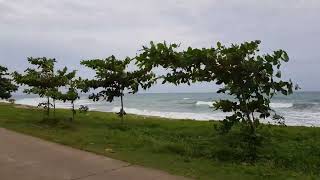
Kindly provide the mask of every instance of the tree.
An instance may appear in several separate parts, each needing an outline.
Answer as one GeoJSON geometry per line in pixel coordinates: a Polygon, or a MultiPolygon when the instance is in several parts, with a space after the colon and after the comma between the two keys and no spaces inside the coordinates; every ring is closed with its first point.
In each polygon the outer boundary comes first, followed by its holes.
{"type": "Polygon", "coordinates": [[[143,47],[142,52],[137,58],[140,67],[150,70],[155,67],[161,66],[169,71],[167,75],[163,76],[163,83],[169,82],[174,84],[198,82],[214,82],[222,87],[216,92],[221,93],[226,93],[236,99],[220,100],[214,103],[215,109],[219,109],[225,112],[232,112],[233,114],[222,121],[221,132],[228,132],[234,124],[242,123],[249,146],[249,150],[253,159],[256,157],[256,146],[259,142],[259,134],[255,133],[257,128],[260,123],[260,119],[264,119],[270,117],[273,113],[273,118],[281,122],[283,118],[275,113],[270,106],[271,99],[274,95],[279,94],[290,95],[293,91],[293,85],[291,81],[282,81],[280,68],[283,62],[288,62],[289,58],[286,52],[282,50],[275,51],[273,54],[258,55],[260,41],[244,42],[239,45],[234,44],[229,47],[224,46],[217,42],[217,48],[212,48],[194,49],[190,47],[184,51],[177,52],[178,45],[162,43],[154,44],[152,41],[150,47],[143,47]]]}
{"type": "Polygon", "coordinates": [[[123,60],[119,60],[114,57],[116,56],[111,56],[105,59],[101,59],[85,60],[80,63],[96,71],[95,79],[85,81],[86,87],[86,92],[89,88],[94,89],[102,88],[98,93],[93,93],[88,97],[96,102],[101,98],[110,102],[114,101],[114,97],[120,97],[121,101],[121,108],[119,114],[122,119],[125,114],[123,105],[123,101],[124,91],[127,91],[129,93],[134,93],[138,92],[139,86],[144,89],[150,88],[154,82],[154,75],[152,72],[144,70],[137,70],[129,72],[128,70],[128,66],[132,60],[128,57],[123,60]]]}
{"type": "Polygon", "coordinates": [[[257,115],[261,118],[266,118],[270,116],[270,112],[273,112],[270,106],[270,99],[277,93],[288,95],[292,93],[293,87],[291,80],[287,81],[282,81],[280,68],[283,62],[288,62],[289,58],[286,52],[282,50],[275,51],[273,54],[257,55],[260,41],[253,41],[251,42],[246,42],[240,45],[233,45],[228,48],[217,42],[217,48],[201,49],[194,49],[190,47],[187,50],[179,52],[177,51],[178,45],[162,43],[154,44],[152,41],[150,47],[143,47],[142,52],[137,58],[139,67],[151,70],[155,67],[161,66],[169,71],[165,76],[161,76],[164,83],[168,82],[176,84],[185,83],[190,84],[194,82],[215,82],[219,85],[224,85],[217,93],[227,93],[237,99],[237,103],[229,100],[222,100],[215,104],[216,109],[221,109],[226,112],[234,112],[234,115],[246,121],[252,130],[256,129],[255,118],[257,115]]]}
{"type": "Polygon", "coordinates": [[[64,101],[64,102],[69,101],[71,102],[72,108],[72,120],[73,122],[76,113],[75,108],[74,102],[78,99],[80,98],[78,90],[79,89],[82,87],[82,82],[83,82],[81,78],[76,79],[75,77],[76,75],[76,71],[73,71],[69,73],[65,73],[67,72],[67,68],[64,68],[64,70],[58,74],[60,74],[60,79],[62,79],[62,81],[66,83],[64,85],[67,89],[68,90],[64,93],[60,93],[58,99],[64,101]]]}
{"type": "MultiPolygon", "coordinates": [[[[55,113],[55,107],[56,109],[55,102],[57,100],[67,101],[71,101],[71,102],[73,106],[73,113],[75,113],[74,108],[74,102],[75,100],[80,98],[78,95],[78,86],[82,85],[81,80],[81,78],[75,80],[76,70],[70,71],[72,72],[66,72],[68,71],[67,67],[65,67],[61,70],[57,70],[53,75],[52,79],[52,83],[55,87],[51,89],[49,94],[53,101],[54,115],[55,113]],[[65,87],[68,89],[67,93],[62,93],[60,90],[61,87],[65,87]]],[[[74,116],[73,114],[73,118],[74,120],[74,116]]]]}
{"type": "Polygon", "coordinates": [[[18,88],[17,86],[12,83],[12,79],[11,79],[7,76],[11,75],[7,72],[9,70],[6,67],[0,66],[0,99],[8,99],[12,96],[11,93],[16,91],[18,88]]]}
{"type": "Polygon", "coordinates": [[[284,118],[271,109],[270,105],[272,97],[277,94],[289,95],[293,93],[293,84],[291,80],[287,81],[282,80],[282,74],[280,70],[282,63],[290,61],[286,52],[282,50],[274,51],[272,54],[258,55],[260,41],[253,41],[251,42],[246,42],[239,45],[234,44],[229,47],[222,46],[221,44],[217,44],[217,48],[220,56],[217,60],[215,71],[217,84],[221,84],[224,86],[218,90],[218,93],[225,93],[234,97],[235,97],[235,100],[221,100],[214,103],[214,107],[225,112],[233,112],[231,116],[226,117],[223,121],[222,132],[228,132],[234,124],[241,123],[244,135],[248,144],[249,159],[254,160],[257,155],[256,149],[261,141],[261,135],[256,130],[260,123],[260,119],[265,119],[271,116],[279,123],[283,123],[284,118]]]}
{"type": "MultiPolygon", "coordinates": [[[[226,118],[224,123],[226,127],[230,128],[230,125],[236,122],[241,122],[248,126],[252,134],[254,134],[259,124],[259,119],[262,118],[264,119],[270,117],[274,111],[270,107],[271,98],[276,94],[288,95],[293,93],[293,84],[291,80],[287,81],[281,80],[281,73],[280,68],[283,62],[288,62],[289,58],[286,52],[282,50],[273,51],[274,54],[258,55],[260,41],[253,41],[251,42],[246,42],[240,45],[233,45],[230,47],[226,47],[218,44],[218,50],[221,54],[221,58],[218,58],[217,64],[215,69],[215,73],[217,77],[217,84],[223,84],[224,86],[218,90],[218,93],[226,93],[235,97],[238,101],[226,100],[220,100],[214,104],[215,108],[223,110],[225,112],[233,112],[233,115],[226,118]]],[[[275,118],[280,119],[275,113],[275,118]]]]}
{"type": "Polygon", "coordinates": [[[24,75],[20,74],[17,72],[14,73],[14,78],[17,83],[22,85],[26,85],[29,87],[23,91],[25,92],[23,93],[32,94],[37,94],[41,97],[46,97],[48,102],[44,103],[40,103],[39,105],[44,105],[47,111],[46,110],[48,118],[49,117],[50,111],[50,107],[54,106],[50,103],[50,97],[54,95],[57,91],[57,82],[55,78],[54,77],[54,64],[56,61],[55,59],[45,58],[47,57],[39,58],[34,58],[30,57],[29,59],[28,57],[28,62],[32,65],[36,66],[36,68],[27,68],[24,75]]]}

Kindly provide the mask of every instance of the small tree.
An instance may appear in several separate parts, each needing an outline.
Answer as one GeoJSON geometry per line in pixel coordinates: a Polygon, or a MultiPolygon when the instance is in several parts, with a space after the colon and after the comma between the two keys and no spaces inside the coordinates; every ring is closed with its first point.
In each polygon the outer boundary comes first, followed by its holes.
{"type": "Polygon", "coordinates": [[[215,73],[217,77],[217,84],[223,84],[223,87],[218,90],[218,93],[225,93],[234,97],[235,97],[235,100],[221,100],[214,103],[214,107],[225,112],[232,112],[232,116],[227,116],[223,121],[222,132],[228,132],[234,124],[241,123],[243,128],[243,133],[245,136],[247,142],[248,156],[253,161],[257,155],[257,145],[259,145],[262,137],[256,130],[260,123],[260,119],[265,119],[271,116],[280,124],[284,124],[284,118],[276,113],[270,106],[271,100],[276,94],[288,95],[293,93],[293,84],[291,80],[287,81],[282,80],[282,74],[280,70],[282,63],[290,61],[286,52],[282,50],[273,51],[273,54],[258,55],[260,41],[253,41],[251,42],[246,42],[239,45],[231,45],[231,47],[226,47],[218,43],[217,48],[219,55],[215,69],[215,73]]]}
{"type": "Polygon", "coordinates": [[[282,50],[275,51],[274,54],[258,55],[260,41],[254,41],[250,42],[246,42],[240,45],[233,45],[229,47],[222,46],[221,43],[217,43],[217,48],[201,49],[194,49],[190,47],[187,50],[179,52],[177,50],[178,46],[175,44],[158,43],[158,44],[151,43],[151,47],[143,47],[142,53],[137,58],[140,67],[150,70],[155,67],[162,66],[170,72],[163,78],[163,83],[168,82],[176,84],[185,83],[189,84],[193,82],[212,82],[224,86],[218,90],[218,93],[226,93],[234,97],[234,100],[220,100],[214,103],[214,107],[225,112],[233,112],[233,115],[227,117],[222,121],[221,132],[228,132],[233,125],[240,122],[243,126],[243,131],[249,144],[248,149],[253,160],[256,156],[256,146],[260,140],[256,130],[261,120],[270,117],[273,113],[273,118],[281,122],[283,118],[275,113],[270,107],[271,98],[276,94],[290,95],[293,90],[293,85],[291,81],[282,81],[280,68],[283,62],[288,62],[289,58],[286,52],[282,50]]]}
{"type": "Polygon", "coordinates": [[[12,79],[9,78],[9,74],[10,75],[7,71],[9,70],[6,67],[0,66],[0,99],[8,99],[12,96],[11,93],[16,91],[18,88],[17,86],[12,83],[12,79]]]}
{"type": "MultiPolygon", "coordinates": [[[[274,51],[274,54],[258,55],[260,41],[254,41],[250,42],[247,42],[240,45],[233,45],[230,47],[226,47],[218,44],[218,50],[222,57],[218,59],[215,71],[217,78],[217,84],[224,84],[224,86],[218,90],[218,93],[226,93],[236,98],[236,101],[228,100],[220,100],[214,104],[215,108],[223,110],[225,112],[233,112],[233,115],[226,118],[225,122],[225,127],[230,128],[233,123],[240,121],[249,127],[250,132],[255,133],[257,127],[258,127],[260,118],[264,119],[272,115],[273,111],[270,106],[271,98],[276,94],[290,95],[293,91],[293,84],[291,80],[287,81],[281,80],[281,73],[280,68],[283,62],[288,62],[289,58],[286,52],[282,50],[274,51]]],[[[279,115],[274,114],[274,118],[281,119],[279,115]]]]}
{"type": "Polygon", "coordinates": [[[26,85],[29,87],[23,91],[28,94],[37,94],[41,97],[46,97],[48,102],[44,103],[40,103],[39,105],[45,105],[43,106],[47,109],[46,113],[49,118],[50,111],[50,107],[53,106],[50,102],[50,98],[57,90],[57,86],[55,82],[54,75],[54,63],[57,61],[54,59],[50,59],[45,57],[41,58],[34,58],[30,57],[29,59],[28,57],[28,62],[32,65],[36,66],[36,68],[27,68],[24,75],[20,74],[17,72],[14,73],[14,78],[17,83],[22,85],[26,85]]]}
{"type": "MultiPolygon", "coordinates": [[[[75,70],[68,73],[67,70],[69,70],[65,66],[62,70],[58,70],[53,74],[52,81],[54,88],[51,88],[49,94],[53,101],[53,105],[54,113],[55,115],[55,110],[56,106],[55,104],[56,100],[61,100],[65,102],[66,101],[71,101],[73,98],[70,91],[75,91],[74,94],[76,91],[76,84],[74,83],[79,83],[81,79],[77,80],[73,79],[75,78],[76,71],[75,70]],[[69,94],[63,94],[60,90],[61,87],[66,87],[70,90],[68,90],[69,94]]],[[[75,98],[78,99],[78,98],[79,97],[75,98]]]]}
{"type": "Polygon", "coordinates": [[[66,68],[62,71],[64,72],[59,73],[60,75],[60,79],[62,79],[62,81],[66,83],[64,85],[67,89],[68,90],[64,93],[60,93],[59,97],[58,98],[63,101],[66,102],[66,101],[70,101],[72,106],[72,120],[73,122],[76,113],[75,108],[74,102],[78,99],[80,98],[78,90],[79,89],[82,87],[82,82],[81,78],[76,79],[75,77],[76,75],[76,71],[73,71],[69,73],[65,73],[67,72],[67,68],[66,68]]]}
{"type": "Polygon", "coordinates": [[[125,114],[123,102],[124,91],[128,91],[130,93],[136,93],[140,87],[144,89],[150,88],[154,82],[154,75],[151,71],[146,71],[138,70],[130,72],[128,70],[128,66],[132,60],[128,57],[124,60],[119,60],[114,57],[116,56],[110,56],[109,58],[103,59],[85,60],[80,63],[96,71],[95,79],[91,80],[86,80],[86,91],[91,88],[94,89],[102,88],[102,90],[97,93],[93,93],[88,97],[96,102],[101,98],[110,102],[114,101],[114,97],[120,97],[121,101],[121,108],[119,114],[122,119],[125,114]]]}

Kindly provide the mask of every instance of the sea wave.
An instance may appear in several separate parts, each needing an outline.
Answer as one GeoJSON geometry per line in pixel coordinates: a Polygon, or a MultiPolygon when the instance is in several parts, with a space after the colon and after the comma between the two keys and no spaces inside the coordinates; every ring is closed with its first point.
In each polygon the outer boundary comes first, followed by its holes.
{"type": "MultiPolygon", "coordinates": [[[[159,117],[174,119],[181,119],[200,120],[204,121],[213,120],[222,120],[227,116],[231,115],[231,113],[225,113],[217,111],[212,111],[212,113],[201,113],[179,112],[168,112],[149,110],[145,109],[129,108],[124,108],[125,111],[129,114],[133,114],[146,116],[159,117]]],[[[294,111],[290,111],[290,116],[287,117],[285,123],[290,126],[320,126],[318,121],[316,119],[320,116],[320,112],[312,113],[299,113],[294,111]]],[[[263,123],[267,123],[276,124],[276,122],[270,117],[271,118],[263,119],[259,119],[263,123]]],[[[110,111],[107,112],[118,112],[120,111],[120,107],[115,107],[110,111]]]]}
{"type": "Polygon", "coordinates": [[[294,105],[292,103],[288,103],[278,102],[273,102],[275,103],[270,103],[270,107],[273,108],[290,108],[294,105]]]}
{"type": "MultiPolygon", "coordinates": [[[[41,98],[37,97],[39,98],[24,98],[16,100],[15,104],[20,104],[34,106],[38,106],[38,104],[42,102],[46,102],[48,100],[45,98],[41,98]]],[[[94,103],[90,100],[86,99],[81,99],[83,100],[76,100],[75,103],[75,107],[77,108],[81,105],[90,105],[94,103]]],[[[71,108],[72,106],[70,102],[68,102],[56,101],[56,107],[59,108],[71,108]]],[[[51,102],[52,104],[52,99],[51,102]]]]}
{"type": "MultiPolygon", "coordinates": [[[[200,113],[180,112],[168,112],[149,110],[144,109],[128,108],[124,108],[125,112],[130,114],[134,114],[147,116],[151,116],[167,118],[176,119],[183,119],[202,120],[221,120],[225,118],[226,114],[227,113],[220,112],[222,113],[200,113]]],[[[120,107],[116,107],[112,108],[111,112],[118,112],[120,111],[120,107]]]]}
{"type": "Polygon", "coordinates": [[[320,110],[320,104],[318,103],[296,103],[292,105],[293,109],[302,110],[320,110]]]}
{"type": "Polygon", "coordinates": [[[320,111],[320,103],[313,103],[315,102],[311,103],[284,103],[278,102],[276,103],[270,103],[270,106],[273,108],[288,108],[296,110],[316,110],[320,111]]]}
{"type": "Polygon", "coordinates": [[[202,105],[206,105],[210,107],[213,107],[213,102],[211,101],[212,102],[202,101],[198,101],[197,100],[196,105],[201,106],[202,105]]]}
{"type": "MultiPolygon", "coordinates": [[[[275,103],[270,103],[270,106],[273,108],[289,108],[293,107],[293,104],[291,103],[287,103],[277,102],[275,103]]],[[[195,104],[199,106],[205,105],[211,107],[213,107],[213,101],[197,101],[195,104]]]]}
{"type": "MultiPolygon", "coordinates": [[[[197,101],[191,100],[187,100],[183,101],[179,97],[178,104],[175,102],[166,102],[165,106],[168,105],[177,106],[178,112],[168,112],[172,110],[166,108],[162,109],[163,106],[153,106],[151,103],[150,106],[146,106],[134,104],[129,105],[125,110],[127,113],[148,116],[156,116],[165,118],[180,119],[207,120],[221,120],[230,114],[219,111],[214,111],[208,107],[212,107],[213,101],[207,100],[197,101]],[[191,104],[189,105],[179,105],[180,101],[183,104],[191,104]],[[198,106],[201,108],[196,108],[193,106],[198,106]]],[[[320,103],[314,102],[288,102],[278,101],[270,104],[272,108],[276,110],[279,114],[284,116],[286,119],[286,124],[289,125],[316,126],[320,126],[320,103]]],[[[81,105],[88,105],[90,110],[102,111],[107,112],[119,112],[120,108],[116,103],[109,103],[104,101],[94,102],[88,99],[81,99],[75,102],[77,109],[81,105]]],[[[43,102],[47,99],[43,98],[23,98],[16,100],[16,104],[21,104],[28,105],[37,106],[39,102],[43,102]]],[[[56,106],[58,108],[71,108],[71,104],[67,102],[65,103],[57,101],[56,106]]],[[[272,121],[270,118],[266,120],[262,120],[263,122],[272,121]]]]}

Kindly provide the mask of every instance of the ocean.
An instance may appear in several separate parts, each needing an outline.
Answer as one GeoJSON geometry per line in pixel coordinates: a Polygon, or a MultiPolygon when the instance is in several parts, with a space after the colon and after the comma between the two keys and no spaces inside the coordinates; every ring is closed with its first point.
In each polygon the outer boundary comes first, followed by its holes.
{"type": "MultiPolygon", "coordinates": [[[[220,99],[229,98],[228,96],[214,93],[146,93],[144,94],[126,94],[124,98],[124,104],[126,113],[150,116],[156,116],[177,119],[211,120],[222,120],[227,114],[213,109],[212,106],[213,101],[220,99]]],[[[272,99],[271,107],[279,114],[285,117],[285,125],[312,126],[320,126],[320,92],[297,92],[289,96],[277,96],[272,99]]],[[[75,104],[77,108],[81,105],[85,105],[89,107],[89,110],[109,112],[119,112],[120,108],[120,99],[117,98],[111,103],[104,101],[94,102],[83,95],[80,100],[77,100],[75,104]]],[[[36,106],[40,102],[46,101],[45,100],[32,95],[14,95],[17,104],[32,105],[36,106]]],[[[65,103],[57,102],[57,108],[71,108],[71,104],[67,102],[65,103]]],[[[262,121],[265,123],[273,123],[273,119],[269,119],[262,121]]]]}

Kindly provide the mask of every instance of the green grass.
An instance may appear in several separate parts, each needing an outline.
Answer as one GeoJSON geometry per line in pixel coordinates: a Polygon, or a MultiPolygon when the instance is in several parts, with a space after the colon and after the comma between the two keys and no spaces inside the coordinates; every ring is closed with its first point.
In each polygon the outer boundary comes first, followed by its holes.
{"type": "Polygon", "coordinates": [[[56,117],[60,122],[51,121],[42,122],[43,112],[37,109],[28,109],[18,108],[8,104],[0,104],[0,126],[9,129],[88,151],[136,164],[159,169],[175,174],[200,179],[320,179],[320,128],[264,126],[260,131],[263,135],[268,137],[258,151],[259,157],[256,163],[246,163],[242,161],[244,151],[239,145],[240,140],[236,129],[226,136],[219,135],[215,130],[214,125],[218,122],[204,122],[185,120],[175,120],[129,115],[125,116],[125,123],[121,125],[119,117],[113,113],[91,112],[84,114],[77,114],[76,120],[72,123],[67,120],[71,115],[71,110],[57,110],[56,117]]]}

